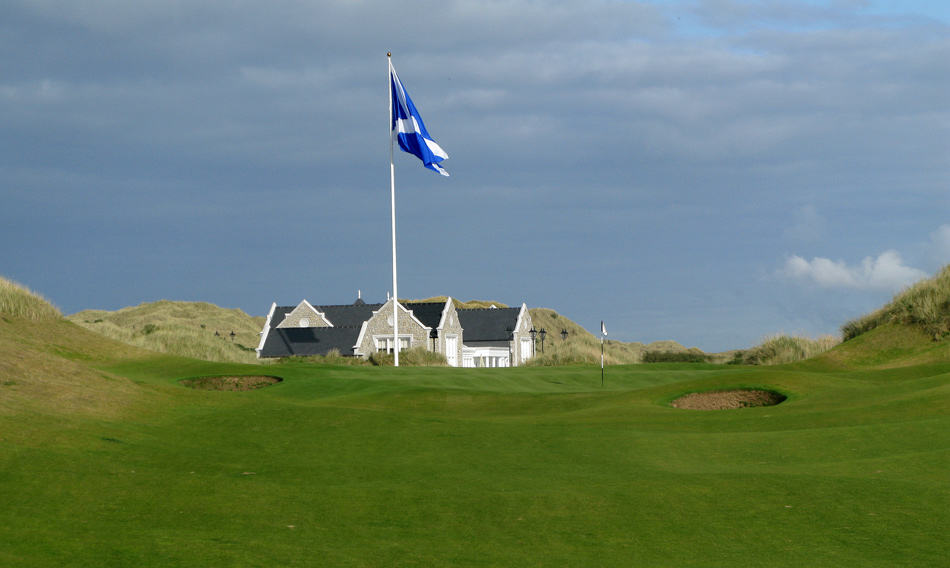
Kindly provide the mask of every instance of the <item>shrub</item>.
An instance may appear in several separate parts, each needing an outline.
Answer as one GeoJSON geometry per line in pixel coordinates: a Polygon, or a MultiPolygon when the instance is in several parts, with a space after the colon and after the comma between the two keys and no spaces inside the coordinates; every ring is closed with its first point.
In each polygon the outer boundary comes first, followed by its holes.
{"type": "MultiPolygon", "coordinates": [[[[414,347],[408,350],[400,351],[400,366],[447,366],[447,361],[443,355],[435,352],[429,351],[423,347],[414,347]]],[[[388,353],[376,352],[369,356],[370,363],[376,366],[394,366],[394,356],[388,353]]]]}
{"type": "Polygon", "coordinates": [[[707,358],[704,354],[698,353],[691,351],[674,352],[664,351],[644,351],[642,358],[642,363],[660,363],[673,362],[696,363],[706,362],[707,358]]]}
{"type": "Polygon", "coordinates": [[[332,349],[327,354],[302,357],[288,357],[279,359],[278,362],[303,361],[313,363],[331,365],[348,365],[352,366],[371,365],[370,361],[359,357],[349,356],[344,356],[336,349],[332,349]]]}

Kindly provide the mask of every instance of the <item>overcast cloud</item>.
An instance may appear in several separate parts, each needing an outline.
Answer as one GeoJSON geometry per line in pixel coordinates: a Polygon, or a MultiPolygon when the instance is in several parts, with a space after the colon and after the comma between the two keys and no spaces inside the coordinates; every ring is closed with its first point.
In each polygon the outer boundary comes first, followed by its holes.
{"type": "Polygon", "coordinates": [[[876,308],[902,287],[950,262],[950,73],[950,18],[945,2],[684,0],[677,2],[572,1],[306,2],[10,1],[0,6],[0,274],[28,285],[70,313],[87,308],[113,309],[159,299],[200,300],[264,315],[271,302],[348,303],[358,294],[380,302],[391,288],[386,51],[439,143],[448,153],[448,179],[424,169],[410,155],[395,155],[401,297],[446,295],[554,308],[593,331],[603,318],[615,339],[646,341],[672,339],[710,351],[746,347],[773,333],[835,333],[846,320],[876,308]]]}

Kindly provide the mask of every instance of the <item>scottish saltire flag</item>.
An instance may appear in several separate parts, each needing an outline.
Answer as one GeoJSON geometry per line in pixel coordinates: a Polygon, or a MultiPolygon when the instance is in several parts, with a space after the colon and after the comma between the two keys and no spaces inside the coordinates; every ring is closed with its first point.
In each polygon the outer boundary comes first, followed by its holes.
{"type": "Polygon", "coordinates": [[[424,166],[445,176],[450,175],[439,163],[448,158],[447,153],[431,138],[421,118],[408,93],[397,76],[394,68],[390,65],[392,100],[392,122],[391,129],[396,132],[399,145],[402,150],[416,156],[423,162],[424,166]]]}

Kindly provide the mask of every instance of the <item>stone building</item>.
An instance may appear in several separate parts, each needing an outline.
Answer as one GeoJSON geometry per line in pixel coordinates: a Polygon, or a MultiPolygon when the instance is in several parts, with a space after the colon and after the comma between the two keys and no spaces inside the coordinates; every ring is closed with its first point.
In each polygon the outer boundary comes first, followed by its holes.
{"type": "MultiPolygon", "coordinates": [[[[416,347],[443,354],[450,366],[477,367],[504,367],[521,364],[534,356],[533,342],[529,333],[532,327],[530,314],[524,304],[518,308],[457,309],[449,297],[445,302],[399,302],[398,307],[399,327],[398,346],[400,351],[416,347]]],[[[380,304],[368,304],[359,299],[354,304],[315,306],[305,299],[295,306],[271,306],[256,350],[259,358],[322,355],[335,351],[345,356],[367,357],[376,352],[392,353],[394,347],[392,299],[380,304]]]]}

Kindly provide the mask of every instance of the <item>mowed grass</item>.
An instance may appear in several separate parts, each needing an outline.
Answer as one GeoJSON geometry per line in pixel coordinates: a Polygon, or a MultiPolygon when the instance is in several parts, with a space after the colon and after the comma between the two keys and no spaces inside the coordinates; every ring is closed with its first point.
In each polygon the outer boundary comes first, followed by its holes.
{"type": "Polygon", "coordinates": [[[662,364],[608,368],[603,388],[598,366],[485,369],[357,367],[289,363],[263,366],[207,362],[139,351],[112,343],[68,322],[49,324],[0,321],[0,356],[22,358],[20,367],[0,367],[0,438],[0,566],[944,566],[949,553],[950,362],[940,354],[897,368],[828,358],[789,366],[761,367],[662,364]],[[726,411],[688,411],[671,408],[668,402],[682,393],[745,386],[775,389],[790,397],[780,406],[726,411]],[[62,403],[29,397],[28,387],[43,377],[17,378],[32,358],[61,362],[63,369],[81,371],[84,383],[68,385],[83,411],[63,411],[62,403]],[[281,384],[249,393],[188,390],[178,382],[187,377],[261,373],[283,377],[281,384]]]}

